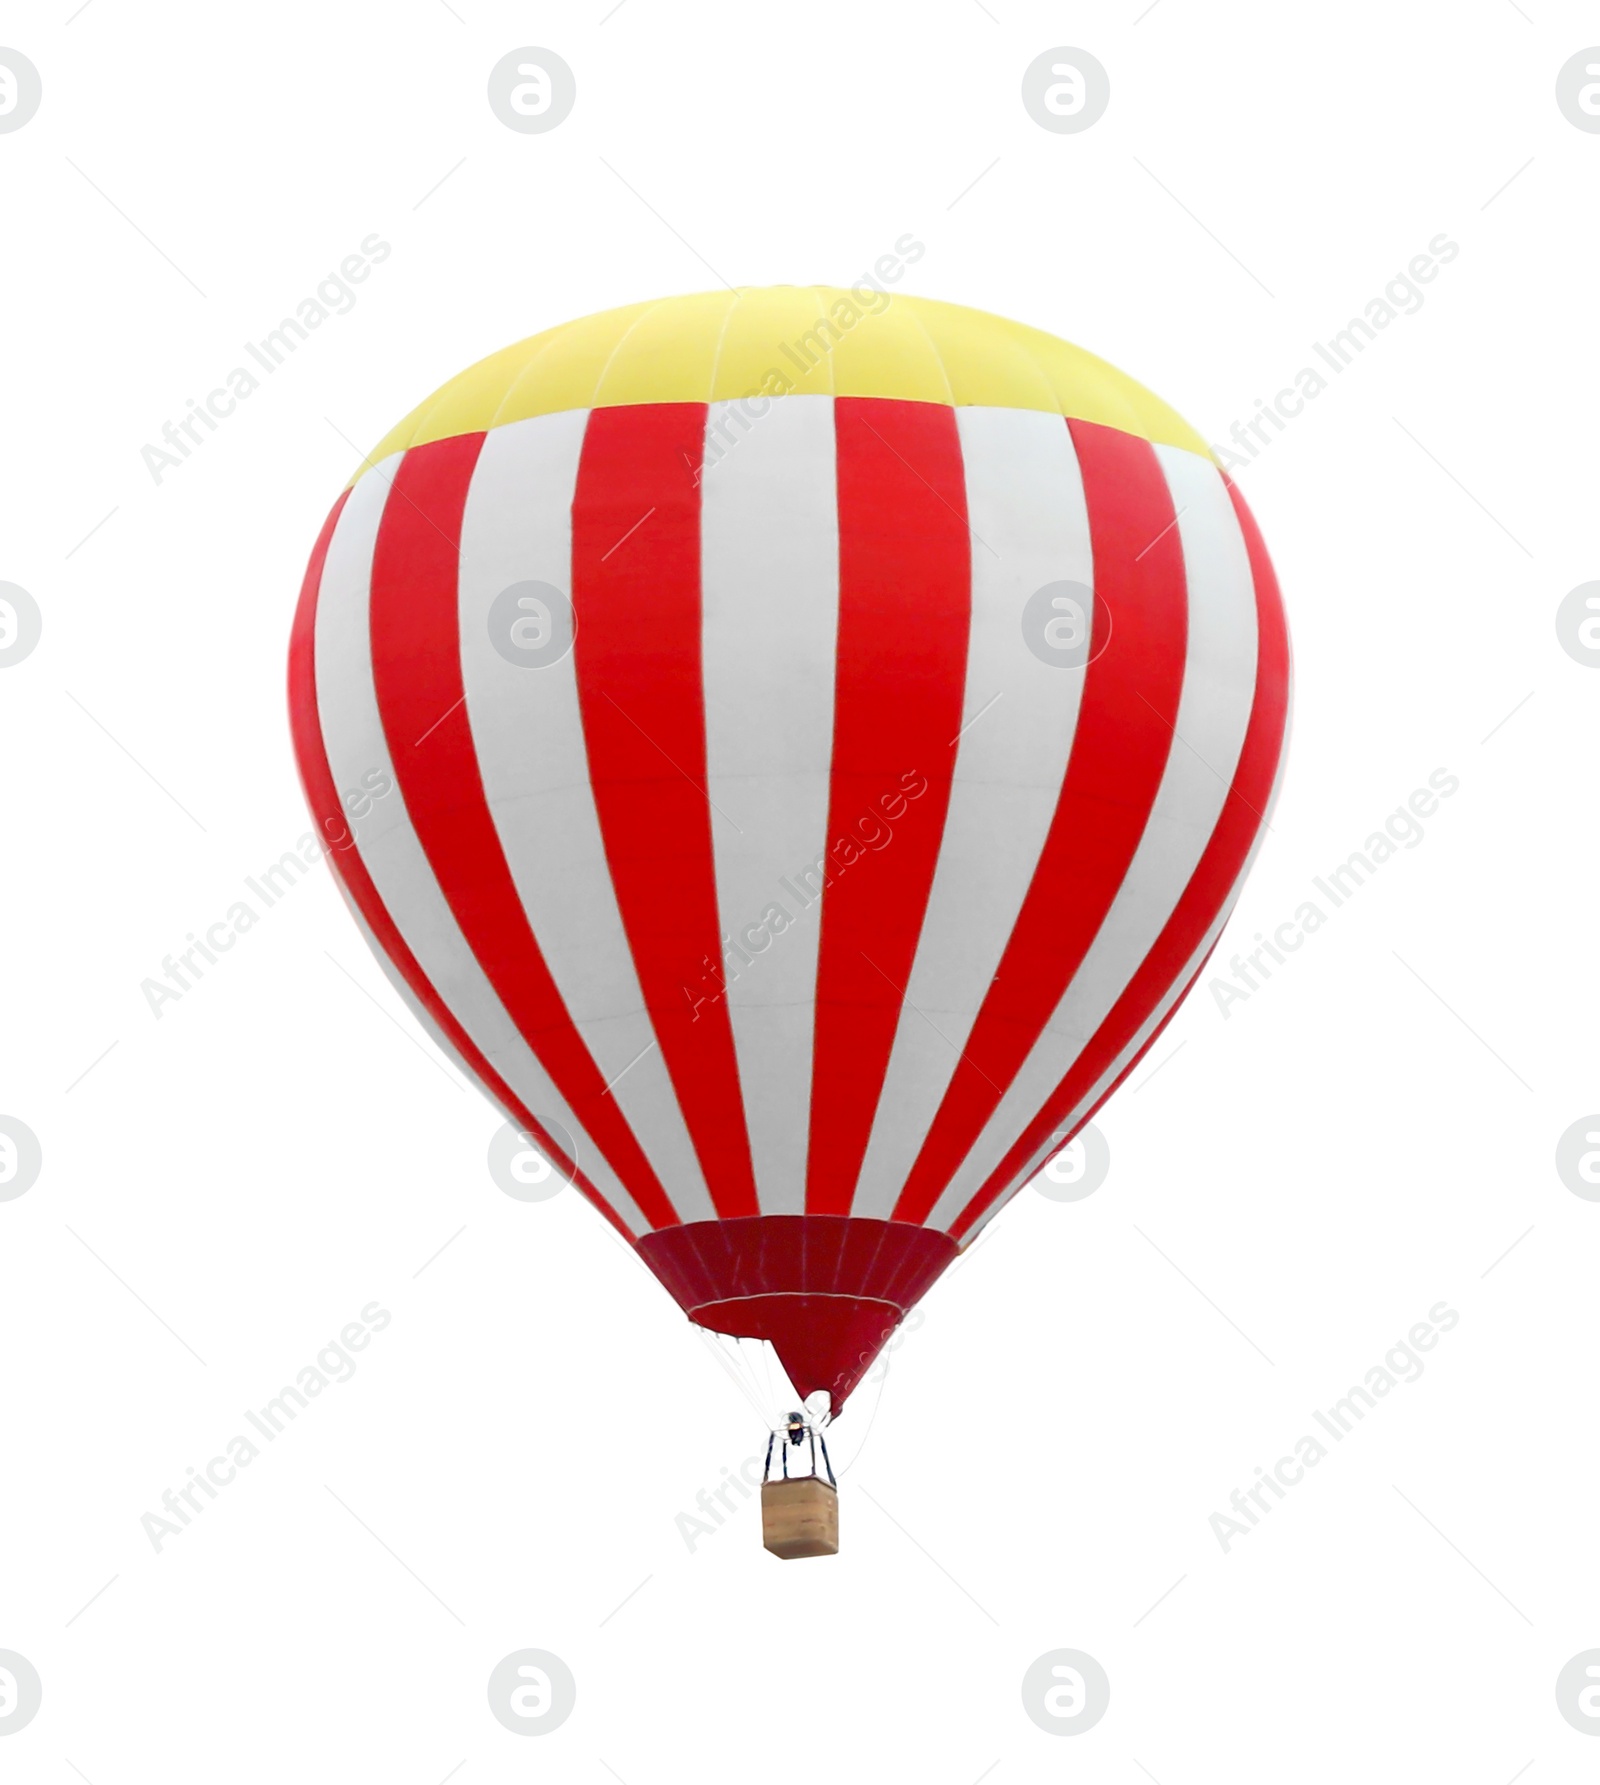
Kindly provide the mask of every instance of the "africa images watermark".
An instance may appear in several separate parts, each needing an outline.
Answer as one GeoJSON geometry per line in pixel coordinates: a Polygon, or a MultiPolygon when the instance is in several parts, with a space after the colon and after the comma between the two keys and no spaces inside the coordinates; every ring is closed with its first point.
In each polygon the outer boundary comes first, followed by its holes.
{"type": "MultiPolygon", "coordinates": [[[[329,850],[348,847],[356,840],[353,828],[340,819],[323,820],[325,843],[320,844],[314,832],[303,833],[297,844],[256,876],[245,876],[244,885],[261,904],[261,910],[243,897],[230,904],[222,918],[206,927],[202,934],[187,932],[188,947],[165,956],[160,964],[164,979],[144,978],[140,987],[153,1017],[160,1021],[167,1003],[179,1001],[205,974],[196,957],[213,966],[264,916],[329,850]]],[[[356,822],[369,815],[375,802],[390,793],[395,783],[385,770],[370,770],[343,797],[344,811],[356,822]]]]}
{"type": "Polygon", "coordinates": [[[1267,960],[1286,966],[1288,955],[1299,950],[1306,938],[1327,923],[1330,911],[1346,903],[1399,848],[1414,849],[1427,835],[1421,821],[1437,813],[1440,800],[1451,797],[1460,787],[1459,778],[1440,767],[1430,774],[1427,787],[1415,789],[1404,804],[1387,817],[1383,829],[1373,832],[1362,847],[1324,876],[1313,876],[1312,885],[1328,903],[1328,912],[1312,897],[1301,902],[1291,918],[1275,927],[1270,938],[1261,931],[1255,932],[1256,949],[1248,955],[1235,954],[1228,964],[1234,979],[1210,978],[1207,988],[1224,1020],[1230,1016],[1233,1003],[1245,1001],[1273,974],[1267,960]]]}
{"type": "Polygon", "coordinates": [[[723,1479],[713,1490],[700,1489],[695,1504],[703,1519],[692,1512],[679,1512],[675,1518],[675,1526],[692,1555],[701,1539],[714,1534],[738,1508],[740,1502],[751,1499],[765,1477],[765,1456],[752,1454],[742,1461],[737,1473],[724,1465],[721,1471],[723,1479]]]}
{"type": "Polygon", "coordinates": [[[712,406],[701,461],[694,474],[695,484],[721,461],[751,427],[769,412],[773,399],[793,393],[799,378],[807,376],[862,322],[887,310],[893,296],[884,286],[898,283],[907,266],[914,264],[926,253],[925,245],[908,232],[897,239],[892,251],[875,260],[871,273],[863,272],[851,285],[847,296],[836,299],[803,334],[781,345],[778,353],[788,366],[774,364],[765,371],[755,389],[725,405],[712,406]]]}
{"type": "Polygon", "coordinates": [[[811,862],[778,880],[779,885],[797,904],[798,912],[776,899],[770,902],[755,921],[724,937],[721,958],[706,957],[698,987],[682,987],[691,1007],[691,1020],[699,1020],[702,1005],[719,1003],[731,983],[782,935],[852,866],[893,841],[893,823],[902,819],[910,803],[928,790],[929,782],[919,771],[909,770],[901,775],[898,789],[885,794],[811,862]]]}
{"type": "MultiPolygon", "coordinates": [[[[1419,1381],[1425,1367],[1418,1353],[1434,1350],[1441,1335],[1454,1329],[1461,1316],[1442,1300],[1429,1309],[1427,1318],[1413,1325],[1405,1339],[1394,1342],[1380,1362],[1368,1369],[1362,1383],[1353,1385],[1325,1411],[1313,1408],[1310,1419],[1336,1444],[1341,1443],[1396,1386],[1419,1381]]],[[[1213,1511],[1208,1522],[1224,1553],[1229,1555],[1235,1538],[1250,1535],[1266,1515],[1329,1454],[1329,1447],[1317,1434],[1307,1433],[1294,1442],[1293,1454],[1280,1457],[1270,1470],[1257,1466],[1257,1480],[1244,1490],[1235,1489],[1228,1502],[1233,1514],[1213,1511]]]]}
{"type": "Polygon", "coordinates": [[[145,1512],[141,1524],[158,1556],[168,1538],[183,1534],[194,1518],[206,1510],[206,1500],[216,1501],[220,1490],[235,1483],[241,1470],[258,1458],[265,1444],[273,1443],[328,1386],[349,1382],[358,1369],[353,1354],[366,1350],[373,1336],[389,1327],[393,1316],[375,1300],[363,1306],[357,1319],[344,1325],[337,1340],[329,1340],[295,1378],[258,1410],[244,1409],[243,1418],[254,1435],[236,1434],[201,1470],[188,1467],[188,1480],[175,1491],[167,1488],[161,1499],[162,1512],[145,1512]]]}
{"type": "Polygon", "coordinates": [[[201,402],[187,398],[187,412],[176,421],[167,420],[160,431],[161,444],[147,443],[141,449],[141,458],[158,486],[166,473],[181,466],[222,421],[234,414],[240,402],[259,389],[264,377],[276,371],[319,326],[333,316],[347,314],[358,300],[352,286],[363,283],[393,250],[375,231],[362,240],[357,251],[343,258],[337,271],[326,274],[313,291],[258,342],[244,342],[244,351],[261,374],[244,365],[235,366],[201,402]]]}
{"type": "MultiPolygon", "coordinates": [[[[1405,272],[1397,273],[1371,301],[1325,342],[1312,342],[1312,354],[1335,376],[1344,372],[1381,332],[1402,315],[1414,315],[1426,302],[1421,286],[1434,282],[1442,268],[1459,256],[1459,246],[1442,231],[1428,243],[1427,251],[1412,257],[1405,272]]],[[[1317,366],[1307,365],[1294,374],[1292,386],[1281,388],[1270,402],[1257,398],[1255,414],[1233,423],[1228,436],[1234,446],[1212,443],[1211,450],[1220,465],[1231,470],[1246,469],[1287,425],[1304,412],[1305,406],[1329,387],[1330,379],[1317,366]]]]}

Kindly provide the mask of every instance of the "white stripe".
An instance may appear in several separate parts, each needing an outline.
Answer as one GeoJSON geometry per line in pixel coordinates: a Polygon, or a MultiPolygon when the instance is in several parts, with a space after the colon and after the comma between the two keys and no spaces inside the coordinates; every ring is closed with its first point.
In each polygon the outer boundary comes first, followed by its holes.
{"type": "MultiPolygon", "coordinates": [[[[355,923],[386,979],[424,1032],[440,1051],[509,1124],[520,1131],[526,1128],[526,1116],[492,1091],[481,1079],[440,1025],[419,999],[379,942],[343,881],[336,873],[335,882],[355,923]]],[[[576,1156],[573,1163],[587,1175],[583,1156],[575,1137],[568,1137],[576,1156]]],[[[634,1230],[634,1238],[640,1237],[638,1230],[634,1230]]]]}
{"type": "Polygon", "coordinates": [[[725,956],[726,993],[761,1213],[803,1213],[805,1205],[820,900],[798,877],[826,851],[839,594],[837,494],[833,402],[829,397],[788,396],[751,423],[734,403],[710,405],[702,499],[702,644],[708,783],[720,929],[740,952],[725,956]]]}
{"type": "Polygon", "coordinates": [[[1244,862],[1219,913],[1203,939],[1146,1020],[1108,1068],[1046,1140],[1034,1152],[1031,1162],[972,1226],[962,1240],[964,1250],[1000,1209],[1031,1182],[1058,1147],[1057,1136],[1070,1136],[1084,1123],[1111,1085],[1119,1079],[1175,1005],[1217,941],[1231,916],[1269,831],[1287,759],[1287,749],[1281,745],[1271,793],[1244,862]]]}
{"type": "Polygon", "coordinates": [[[465,1079],[486,1097],[510,1120],[520,1122],[524,1118],[504,1105],[482,1082],[451,1039],[422,1003],[379,941],[336,868],[332,877],[349,913],[389,984],[433,1043],[465,1079]]]}
{"type": "Polygon", "coordinates": [[[1235,891],[1196,950],[1126,1048],[1046,1140],[1035,1149],[1030,1162],[962,1237],[962,1249],[970,1246],[989,1221],[1035,1178],[1062,1143],[1058,1136],[1069,1136],[1080,1127],[1103,1095],[1136,1056],[1174,1005],[1230,918],[1243,873],[1235,884],[1235,891]]]}
{"type": "Polygon", "coordinates": [[[1147,824],[1115,900],[1082,963],[1008,1090],[925,1223],[947,1229],[1009,1150],[1096,1032],[1162,932],[1210,838],[1232,782],[1253,703],[1257,650],[1255,595],[1245,542],[1217,467],[1187,451],[1154,446],[1176,508],[1187,583],[1187,650],[1183,685],[1171,749],[1147,824]]]}
{"type": "Polygon", "coordinates": [[[851,1213],[887,1219],[925,1140],[1008,944],[1059,801],[1084,685],[1084,668],[1061,668],[1036,658],[1023,639],[1023,610],[1030,597],[1048,582],[1069,581],[1093,587],[1092,547],[1081,473],[1067,426],[1057,414],[966,406],[956,411],[972,534],[972,603],[962,724],[948,812],[926,915],[851,1213]]]}
{"type": "Polygon", "coordinates": [[[443,1004],[532,1115],[560,1122],[581,1150],[579,1162],[627,1226],[641,1233],[650,1226],[516,1029],[458,927],[413,828],[383,730],[374,684],[369,622],[372,561],[380,520],[401,455],[396,453],[354,486],[330,541],[318,596],[315,639],[318,720],[335,787],[353,788],[373,769],[388,775],[394,787],[362,822],[359,852],[385,908],[443,1004]]]}
{"type": "Polygon", "coordinates": [[[501,655],[490,638],[490,609],[497,595],[514,583],[538,580],[571,596],[572,504],[588,412],[576,409],[491,429],[473,473],[464,509],[459,566],[460,648],[466,707],[486,799],[517,894],[563,1004],[636,1138],[683,1220],[715,1219],[716,1214],[640,988],[606,858],[589,771],[573,651],[542,667],[521,666],[501,655]]]}

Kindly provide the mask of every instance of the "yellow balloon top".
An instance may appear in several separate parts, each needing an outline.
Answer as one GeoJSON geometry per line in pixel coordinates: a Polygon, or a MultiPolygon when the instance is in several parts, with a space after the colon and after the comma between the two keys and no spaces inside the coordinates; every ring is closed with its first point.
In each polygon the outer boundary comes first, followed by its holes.
{"type": "Polygon", "coordinates": [[[799,395],[854,396],[1038,410],[1097,423],[1210,457],[1202,438],[1155,394],[1101,359],[1041,330],[963,306],[871,287],[782,286],[706,292],[628,305],[557,326],[490,355],[441,386],[386,436],[361,470],[405,448],[563,410],[662,402],[717,402],[799,395]]]}

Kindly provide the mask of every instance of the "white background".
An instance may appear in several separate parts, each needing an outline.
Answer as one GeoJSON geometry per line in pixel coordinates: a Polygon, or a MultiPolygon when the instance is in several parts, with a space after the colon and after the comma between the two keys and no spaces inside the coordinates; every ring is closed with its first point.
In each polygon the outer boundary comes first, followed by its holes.
{"type": "Polygon", "coordinates": [[[1594,1108],[1596,673],[1560,650],[1554,609],[1595,567],[1595,194],[1600,145],[1556,109],[1556,70],[1600,36],[1600,7],[1541,0],[1319,9],[1257,0],[974,1],[802,8],[423,0],[272,8],[59,1],[0,8],[0,35],[43,74],[38,116],[0,141],[5,366],[0,571],[39,602],[44,642],[1,678],[6,852],[0,1107],[40,1135],[43,1175],[0,1211],[0,1642],[39,1668],[44,1709],[0,1749],[8,1781],[595,1780],[801,1779],[1102,1780],[1592,1779],[1600,1752],[1556,1712],[1557,1670],[1600,1639],[1594,1488],[1600,1212],[1557,1178],[1556,1140],[1594,1108]],[[1457,260],[1240,477],[1282,574],[1297,660],[1292,762],[1272,831],[1220,955],[1280,922],[1436,768],[1461,790],[1263,989],[1224,1016],[1202,988],[1103,1117],[1111,1174],[1082,1204],[1022,1195],[840,1422],[844,1552],[795,1568],[764,1555],[752,1506],[690,1548],[676,1520],[762,1443],[761,1426],[666,1296],[573,1192],[531,1207],[502,1195],[484,1166],[497,1116],[416,1038],[319,867],[158,1021],[139,986],[306,830],[284,720],[285,639],[310,542],[361,450],[470,360],[555,322],[634,299],[731,283],[847,282],[910,230],[928,246],[905,287],[1019,317],[1104,354],[1219,441],[1443,231],[1457,260]],[[139,453],[374,230],[394,251],[338,315],[158,486],[139,453]],[[139,1524],[372,1299],[393,1313],[351,1380],[330,1389],[158,1555],[139,1524]],[[1460,1325],[1228,1554],[1207,1522],[1443,1298],[1460,1325]],[[576,1713],[537,1743],[507,1733],[486,1708],[490,1667],[527,1645],[560,1654],[578,1679],[576,1713]],[[577,108],[549,135],[513,134],[485,102],[489,67],[521,44],[554,48],[577,73],[577,108]],[[1110,109],[1081,136],[1042,131],[1020,104],[1023,68],[1058,44],[1090,49],[1111,73],[1110,109]],[[1109,1714],[1066,1744],[1024,1715],[1023,1670],[1052,1647],[1087,1650],[1111,1676],[1109,1714]]]}

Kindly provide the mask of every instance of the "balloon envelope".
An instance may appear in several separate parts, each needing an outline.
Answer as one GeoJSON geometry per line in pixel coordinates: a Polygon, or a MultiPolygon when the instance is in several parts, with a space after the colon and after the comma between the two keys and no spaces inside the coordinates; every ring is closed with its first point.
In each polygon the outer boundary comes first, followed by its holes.
{"type": "Polygon", "coordinates": [[[663,299],[567,324],[490,357],[434,393],[376,451],[330,514],[308,568],[291,647],[291,714],[301,773],[336,875],[377,958],[440,1047],[559,1162],[700,1325],[773,1342],[799,1394],[827,1389],[836,1411],[900,1319],[975,1234],[1079,1129],[1149,1047],[1199,973],[1239,892],[1276,789],[1288,706],[1288,648],[1278,590],[1254,520],[1197,435],[1157,398],[1103,362],[1036,329],[909,295],[786,287],[663,299]]]}

